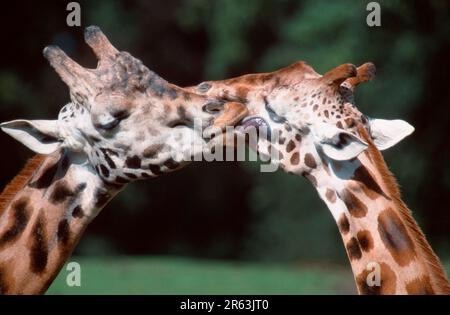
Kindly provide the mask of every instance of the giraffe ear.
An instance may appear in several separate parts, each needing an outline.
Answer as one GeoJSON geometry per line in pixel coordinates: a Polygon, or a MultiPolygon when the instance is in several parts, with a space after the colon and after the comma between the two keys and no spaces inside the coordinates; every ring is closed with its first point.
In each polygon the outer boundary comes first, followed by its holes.
{"type": "Polygon", "coordinates": [[[414,131],[414,127],[405,121],[401,120],[370,119],[370,127],[371,133],[374,143],[379,150],[384,150],[389,148],[393,146],[399,142],[404,138],[409,135],[414,131]]]}
{"type": "Polygon", "coordinates": [[[0,128],[5,132],[35,152],[43,154],[49,154],[57,150],[62,143],[62,142],[59,138],[59,132],[57,120],[15,120],[9,122],[1,123],[0,128]]]}
{"type": "Polygon", "coordinates": [[[356,157],[369,146],[367,143],[355,135],[351,133],[336,127],[327,125],[324,125],[316,129],[314,133],[316,139],[316,143],[320,146],[325,154],[330,158],[336,160],[349,160],[356,157]]]}

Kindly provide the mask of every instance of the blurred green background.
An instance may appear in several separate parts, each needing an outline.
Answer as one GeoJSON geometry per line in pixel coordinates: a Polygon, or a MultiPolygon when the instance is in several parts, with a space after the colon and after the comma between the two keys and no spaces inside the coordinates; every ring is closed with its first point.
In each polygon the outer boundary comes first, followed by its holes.
{"type": "MultiPolygon", "coordinates": [[[[116,47],[130,52],[167,80],[182,86],[193,85],[207,79],[221,79],[251,72],[270,71],[304,59],[320,73],[347,61],[358,65],[369,60],[376,64],[378,72],[375,80],[358,88],[356,98],[360,110],[369,116],[389,119],[402,118],[417,128],[414,134],[384,154],[388,164],[398,179],[405,199],[438,255],[445,261],[450,261],[450,142],[450,90],[447,83],[450,70],[450,3],[446,1],[380,1],[382,27],[367,27],[367,1],[285,0],[196,0],[132,1],[104,0],[80,2],[82,10],[82,27],[67,27],[66,22],[66,1],[33,2],[29,1],[3,3],[1,23],[2,53],[0,72],[0,121],[22,118],[54,119],[62,105],[70,100],[67,88],[41,55],[44,45],[57,44],[82,65],[94,67],[97,60],[82,39],[83,27],[93,24],[100,26],[116,47]]],[[[343,245],[333,219],[313,188],[304,179],[280,173],[260,173],[257,163],[196,163],[181,171],[157,179],[132,184],[109,204],[91,224],[71,260],[80,262],[82,267],[82,288],[70,288],[65,285],[66,270],[62,272],[51,288],[50,293],[292,293],[354,293],[354,287],[343,245]]],[[[9,151],[0,155],[1,188],[13,177],[32,153],[6,135],[0,135],[0,144],[9,151]]]]}

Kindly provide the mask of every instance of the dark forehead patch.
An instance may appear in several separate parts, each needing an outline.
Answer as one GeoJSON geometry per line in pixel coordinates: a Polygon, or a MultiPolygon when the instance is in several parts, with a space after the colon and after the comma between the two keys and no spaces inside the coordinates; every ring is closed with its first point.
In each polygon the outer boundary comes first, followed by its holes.
{"type": "Polygon", "coordinates": [[[366,230],[360,230],[362,231],[358,231],[357,236],[358,241],[362,250],[365,252],[369,252],[374,246],[373,238],[372,237],[370,231],[366,230]]]}
{"type": "Polygon", "coordinates": [[[13,203],[11,209],[13,212],[13,221],[11,226],[5,231],[3,235],[0,236],[0,247],[7,243],[12,241],[16,239],[25,229],[27,225],[32,211],[31,206],[29,203],[29,198],[23,197],[13,203]]]}
{"type": "Polygon", "coordinates": [[[406,284],[406,290],[409,295],[431,295],[435,294],[435,293],[432,287],[430,279],[428,276],[424,275],[425,276],[419,277],[411,281],[406,284]]]}
{"type": "Polygon", "coordinates": [[[350,229],[350,224],[346,215],[344,214],[346,213],[342,213],[338,221],[338,227],[341,233],[344,235],[348,233],[350,229]]]}
{"type": "Polygon", "coordinates": [[[414,244],[406,229],[404,224],[398,215],[391,208],[387,208],[380,213],[378,217],[378,230],[382,241],[391,254],[395,261],[401,266],[407,266],[416,256],[414,244]]]}
{"type": "Polygon", "coordinates": [[[380,263],[379,266],[379,286],[367,280],[374,280],[374,273],[376,269],[367,270],[366,268],[358,275],[356,277],[356,282],[359,293],[363,295],[391,295],[396,293],[396,287],[397,277],[393,270],[385,263],[380,263]]]}
{"type": "Polygon", "coordinates": [[[347,242],[346,247],[346,249],[350,260],[359,260],[362,256],[362,254],[360,246],[358,240],[354,237],[353,237],[347,242]]]}
{"type": "Polygon", "coordinates": [[[48,259],[48,253],[46,227],[46,222],[43,209],[41,209],[38,217],[33,229],[32,236],[33,234],[30,254],[30,264],[31,270],[35,273],[42,273],[45,269],[47,265],[48,259]]]}
{"type": "Polygon", "coordinates": [[[341,194],[342,199],[351,215],[357,218],[361,218],[365,216],[366,216],[368,210],[366,205],[357,197],[351,192],[347,189],[343,189],[342,193],[341,194]]]}

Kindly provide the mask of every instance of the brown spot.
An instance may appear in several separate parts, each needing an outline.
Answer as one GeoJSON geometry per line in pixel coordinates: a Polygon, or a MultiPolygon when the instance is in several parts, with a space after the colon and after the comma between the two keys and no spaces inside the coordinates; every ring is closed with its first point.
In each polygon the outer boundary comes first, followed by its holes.
{"type": "Polygon", "coordinates": [[[52,183],[58,169],[59,164],[57,160],[56,162],[48,167],[44,170],[43,170],[41,174],[37,180],[29,184],[29,186],[33,188],[40,189],[48,188],[52,183]]]}
{"type": "Polygon", "coordinates": [[[327,110],[324,111],[324,116],[327,118],[329,118],[329,111],[327,110]]]}
{"type": "Polygon", "coordinates": [[[317,110],[319,106],[317,104],[313,106],[313,111],[316,111],[317,110]]]}
{"type": "Polygon", "coordinates": [[[391,295],[396,293],[396,276],[392,269],[385,263],[379,263],[379,278],[380,282],[378,287],[375,283],[371,282],[376,279],[375,270],[377,269],[364,269],[360,274],[356,276],[356,282],[359,293],[363,295],[391,295]],[[370,282],[367,280],[372,280],[370,282]]]}
{"type": "Polygon", "coordinates": [[[365,204],[352,193],[347,189],[344,189],[341,194],[342,194],[342,199],[344,202],[350,214],[355,217],[358,218],[364,217],[367,213],[368,210],[365,204]]]}
{"type": "Polygon", "coordinates": [[[33,228],[32,233],[32,242],[31,246],[30,255],[31,270],[35,273],[42,273],[45,269],[47,265],[48,259],[48,249],[47,244],[46,223],[45,218],[43,213],[43,209],[41,209],[36,222],[33,228]]]}
{"type": "Polygon", "coordinates": [[[364,192],[369,198],[373,200],[377,198],[381,195],[389,199],[375,180],[373,176],[370,172],[366,167],[362,165],[355,170],[354,174],[353,179],[361,183],[362,185],[361,186],[364,192]]]}
{"type": "Polygon", "coordinates": [[[82,218],[84,216],[84,212],[81,206],[79,205],[77,206],[76,206],[72,212],[72,217],[77,218],[82,218]]]}
{"type": "Polygon", "coordinates": [[[146,148],[143,152],[143,156],[146,158],[153,158],[161,151],[164,146],[164,144],[155,144],[146,148]]]}
{"type": "Polygon", "coordinates": [[[349,128],[354,127],[355,123],[354,119],[352,118],[346,118],[345,121],[346,124],[349,128]]]}
{"type": "Polygon", "coordinates": [[[300,143],[302,140],[302,138],[300,134],[298,133],[295,134],[295,139],[300,143]]]}
{"type": "Polygon", "coordinates": [[[360,230],[362,231],[358,231],[357,236],[358,241],[362,250],[366,252],[369,252],[374,246],[373,237],[372,239],[371,233],[367,230],[360,230]]]}
{"type": "Polygon", "coordinates": [[[27,225],[29,220],[30,214],[32,210],[29,204],[29,198],[23,197],[13,203],[11,207],[11,211],[13,212],[13,220],[12,224],[0,238],[0,246],[1,246],[16,239],[25,229],[27,225]]]}
{"type": "Polygon", "coordinates": [[[345,213],[342,213],[338,221],[338,227],[341,233],[342,234],[344,235],[348,233],[350,229],[350,224],[345,213]]]}
{"type": "Polygon", "coordinates": [[[286,152],[288,153],[294,150],[296,146],[294,141],[292,140],[290,140],[287,145],[286,148],[286,152]]]}
{"type": "MultiPolygon", "coordinates": [[[[344,129],[341,121],[338,121],[336,124],[337,127],[341,129],[344,129]]],[[[336,116],[336,118],[340,118],[338,117],[336,116]]]]}
{"type": "Polygon", "coordinates": [[[86,184],[84,183],[80,184],[73,190],[70,188],[68,182],[65,180],[61,180],[56,183],[50,196],[50,202],[54,204],[58,204],[63,202],[69,199],[71,200],[75,197],[86,188],[86,184]]]}
{"type": "Polygon", "coordinates": [[[335,191],[328,188],[327,189],[325,195],[327,199],[330,203],[334,203],[336,200],[336,195],[335,191]]]}
{"type": "Polygon", "coordinates": [[[187,92],[183,92],[183,97],[184,101],[191,101],[191,94],[187,92]]]}
{"type": "Polygon", "coordinates": [[[298,152],[294,152],[291,157],[290,160],[291,164],[294,165],[298,165],[299,163],[299,154],[298,152]]]}
{"type": "Polygon", "coordinates": [[[416,256],[414,244],[407,231],[401,219],[391,208],[388,208],[379,214],[378,219],[378,229],[381,238],[384,244],[395,260],[400,266],[407,266],[416,256]]]}
{"type": "Polygon", "coordinates": [[[286,140],[286,138],[285,137],[281,137],[280,135],[279,140],[280,141],[278,141],[280,145],[284,145],[284,144],[286,140]]]}
{"type": "Polygon", "coordinates": [[[70,228],[69,223],[67,219],[62,219],[64,220],[61,220],[58,226],[57,235],[58,241],[63,245],[67,245],[70,239],[70,228]]]}
{"type": "Polygon", "coordinates": [[[141,160],[136,154],[135,156],[129,157],[127,158],[125,162],[125,166],[129,168],[136,169],[141,167],[141,160]]]}
{"type": "Polygon", "coordinates": [[[360,246],[357,239],[354,237],[352,237],[348,242],[346,245],[346,249],[350,260],[359,260],[362,256],[362,254],[360,246]]]}
{"type": "Polygon", "coordinates": [[[414,279],[406,284],[406,290],[409,295],[430,295],[435,294],[431,284],[430,279],[428,276],[425,276],[414,279]]]}
{"type": "Polygon", "coordinates": [[[306,166],[310,167],[311,168],[316,168],[317,165],[315,160],[313,156],[311,155],[313,154],[307,153],[306,152],[304,159],[306,166]]]}

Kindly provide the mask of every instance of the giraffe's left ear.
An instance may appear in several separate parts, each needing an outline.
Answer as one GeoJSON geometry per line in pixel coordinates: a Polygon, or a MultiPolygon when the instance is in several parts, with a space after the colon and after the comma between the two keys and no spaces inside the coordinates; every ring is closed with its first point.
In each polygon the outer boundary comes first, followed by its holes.
{"type": "Polygon", "coordinates": [[[404,138],[409,135],[414,131],[414,127],[405,121],[401,120],[370,119],[370,125],[371,135],[373,139],[374,143],[379,150],[384,150],[389,148],[393,146],[399,142],[404,138]]]}
{"type": "Polygon", "coordinates": [[[49,154],[57,150],[62,143],[62,142],[59,138],[58,120],[15,120],[9,122],[1,123],[0,128],[5,132],[35,152],[42,154],[49,154]]]}
{"type": "Polygon", "coordinates": [[[369,146],[364,140],[349,132],[339,128],[325,124],[317,124],[313,130],[312,129],[316,145],[318,145],[329,158],[342,161],[352,159],[356,157],[369,146]]]}

